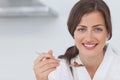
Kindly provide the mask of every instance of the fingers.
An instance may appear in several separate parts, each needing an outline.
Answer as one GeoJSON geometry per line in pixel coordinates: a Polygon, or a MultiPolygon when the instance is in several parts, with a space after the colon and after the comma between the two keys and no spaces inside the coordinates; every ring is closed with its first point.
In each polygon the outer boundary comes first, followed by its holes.
{"type": "MultiPolygon", "coordinates": [[[[44,61],[39,62],[39,64],[35,65],[34,66],[34,70],[37,77],[42,78],[47,78],[49,73],[54,70],[55,70],[58,65],[59,67],[59,61],[54,59],[47,59],[44,61]]],[[[41,78],[41,80],[42,80],[42,79],[41,78]]]]}
{"type": "Polygon", "coordinates": [[[53,53],[51,49],[49,52],[48,50],[48,54],[46,53],[41,53],[39,57],[34,61],[34,64],[38,64],[40,61],[44,61],[42,60],[49,58],[47,59],[52,58],[54,59],[54,56],[51,54],[53,53]]]}
{"type": "Polygon", "coordinates": [[[47,80],[48,75],[51,71],[55,70],[58,65],[59,67],[59,61],[55,59],[53,55],[53,51],[51,50],[49,50],[48,53],[43,53],[35,60],[34,65],[34,71],[36,75],[36,78],[40,80],[47,80]]]}
{"type": "Polygon", "coordinates": [[[52,68],[42,73],[37,72],[39,73],[35,73],[36,75],[36,79],[39,80],[48,80],[48,74],[52,71],[56,69],[54,68],[52,68]]]}
{"type": "Polygon", "coordinates": [[[41,69],[38,69],[41,71],[39,72],[44,72],[48,70],[48,69],[55,68],[59,65],[59,61],[54,59],[48,59],[44,61],[43,61],[36,66],[41,69]]]}
{"type": "Polygon", "coordinates": [[[57,62],[57,65],[59,61],[55,59],[47,59],[43,61],[42,61],[37,65],[40,67],[42,67],[48,64],[56,64],[57,62]]]}
{"type": "Polygon", "coordinates": [[[49,49],[48,54],[53,55],[53,51],[51,49],[50,51],[49,49]]]}
{"type": "MultiPolygon", "coordinates": [[[[57,68],[53,68],[49,69],[46,71],[42,73],[44,74],[48,74],[56,69],[57,68]]],[[[42,75],[45,76],[48,78],[48,75],[42,75]]]]}

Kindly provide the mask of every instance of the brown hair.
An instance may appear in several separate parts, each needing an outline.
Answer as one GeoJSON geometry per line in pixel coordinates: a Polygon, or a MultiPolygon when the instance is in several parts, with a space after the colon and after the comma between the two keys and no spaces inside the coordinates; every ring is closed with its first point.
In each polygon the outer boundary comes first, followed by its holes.
{"type": "MultiPolygon", "coordinates": [[[[102,0],[81,0],[77,2],[73,7],[71,11],[69,16],[67,26],[68,24],[68,29],[70,33],[72,36],[72,37],[74,36],[74,32],[77,26],[81,20],[81,18],[84,17],[82,16],[91,12],[97,11],[101,12],[104,18],[105,22],[105,26],[109,35],[110,35],[109,38],[110,40],[112,36],[112,27],[111,18],[110,11],[106,3],[102,0]]],[[[69,47],[66,51],[64,55],[59,56],[59,58],[63,58],[66,59],[67,63],[70,64],[71,59],[76,56],[77,56],[79,52],[77,48],[75,47],[77,46],[71,46],[73,47],[69,47]]]]}

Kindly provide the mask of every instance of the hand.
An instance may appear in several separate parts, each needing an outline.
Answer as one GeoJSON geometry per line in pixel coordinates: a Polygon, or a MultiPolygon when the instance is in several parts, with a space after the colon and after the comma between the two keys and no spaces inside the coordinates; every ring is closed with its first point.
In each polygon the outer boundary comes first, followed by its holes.
{"type": "Polygon", "coordinates": [[[48,77],[49,73],[56,69],[56,68],[59,64],[59,61],[55,59],[53,55],[51,54],[53,54],[52,50],[49,50],[48,53],[41,53],[41,55],[35,60],[34,65],[34,70],[36,77],[37,80],[48,80],[48,77]]]}

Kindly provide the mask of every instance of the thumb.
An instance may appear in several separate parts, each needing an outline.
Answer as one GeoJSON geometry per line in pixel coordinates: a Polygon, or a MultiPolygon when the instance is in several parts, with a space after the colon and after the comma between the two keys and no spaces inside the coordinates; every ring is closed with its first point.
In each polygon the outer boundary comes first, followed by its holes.
{"type": "Polygon", "coordinates": [[[51,49],[50,51],[49,49],[48,54],[53,55],[53,51],[51,49]]]}

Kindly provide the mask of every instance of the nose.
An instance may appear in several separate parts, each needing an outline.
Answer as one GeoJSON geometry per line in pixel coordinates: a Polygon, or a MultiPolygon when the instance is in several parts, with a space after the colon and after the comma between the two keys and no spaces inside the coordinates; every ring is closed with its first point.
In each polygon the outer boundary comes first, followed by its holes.
{"type": "Polygon", "coordinates": [[[85,41],[90,42],[93,40],[93,35],[92,31],[88,31],[85,36],[85,41]]]}

